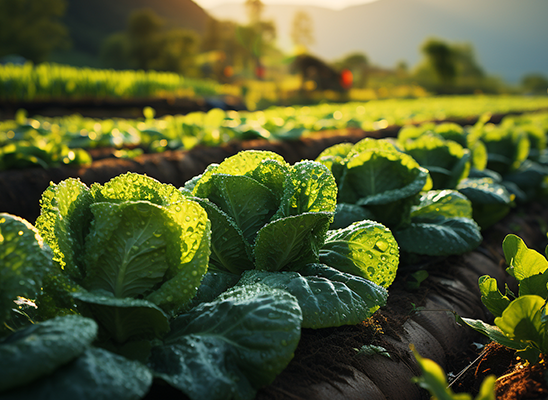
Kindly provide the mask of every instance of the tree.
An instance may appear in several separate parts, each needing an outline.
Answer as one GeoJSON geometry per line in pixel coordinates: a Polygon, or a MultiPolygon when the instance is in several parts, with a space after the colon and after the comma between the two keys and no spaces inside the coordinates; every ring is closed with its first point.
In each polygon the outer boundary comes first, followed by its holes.
{"type": "Polygon", "coordinates": [[[456,55],[452,48],[449,45],[442,41],[437,39],[428,39],[422,46],[421,50],[427,59],[441,83],[445,86],[451,85],[454,81],[457,75],[456,60],[456,55]]]}
{"type": "Polygon", "coordinates": [[[198,34],[192,31],[183,29],[173,29],[166,32],[161,38],[158,44],[158,56],[151,63],[152,69],[160,70],[173,71],[177,72],[186,76],[197,76],[196,63],[194,59],[197,53],[199,45],[199,39],[198,34]]]}
{"type": "Polygon", "coordinates": [[[315,40],[313,34],[313,23],[311,18],[307,12],[301,11],[297,11],[293,19],[291,31],[290,35],[293,42],[295,46],[303,48],[307,52],[310,45],[314,44],[315,40]]]}
{"type": "Polygon", "coordinates": [[[546,76],[539,73],[531,73],[524,76],[521,81],[521,84],[525,91],[530,93],[537,94],[546,94],[548,90],[548,79],[546,76]]]}
{"type": "Polygon", "coordinates": [[[197,74],[195,58],[199,48],[199,36],[192,31],[177,28],[165,29],[165,22],[150,9],[141,9],[133,12],[128,19],[126,30],[112,35],[104,42],[102,49],[102,56],[105,63],[114,68],[135,68],[148,70],[150,69],[175,72],[189,76],[197,74]]]}
{"type": "Polygon", "coordinates": [[[15,54],[22,56],[36,63],[45,61],[52,51],[56,49],[67,48],[70,44],[68,29],[58,20],[64,15],[66,8],[66,0],[0,0],[0,56],[15,54]]]}
{"type": "Polygon", "coordinates": [[[159,37],[165,22],[151,9],[141,9],[132,12],[129,17],[127,27],[127,33],[130,45],[130,58],[136,63],[136,68],[145,69],[151,69],[154,59],[158,57],[160,50],[159,46],[162,39],[159,37]]]}
{"type": "Polygon", "coordinates": [[[262,13],[264,9],[264,5],[261,0],[246,0],[245,6],[247,10],[249,18],[250,24],[251,25],[253,26],[257,24],[261,21],[262,13]]]}

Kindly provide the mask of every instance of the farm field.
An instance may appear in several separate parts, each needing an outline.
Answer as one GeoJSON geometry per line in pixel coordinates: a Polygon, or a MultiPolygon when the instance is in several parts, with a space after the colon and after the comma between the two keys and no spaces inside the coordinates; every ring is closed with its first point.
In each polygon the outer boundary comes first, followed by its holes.
{"type": "MultiPolygon", "coordinates": [[[[0,342],[0,354],[31,374],[7,376],[0,384],[0,398],[34,398],[48,392],[61,396],[100,395],[133,398],[167,397],[273,399],[293,393],[306,399],[353,395],[371,398],[398,398],[404,392],[417,399],[437,390],[429,374],[440,376],[418,353],[457,374],[473,356],[471,342],[487,345],[467,324],[527,358],[526,371],[543,369],[544,339],[511,333],[522,319],[544,333],[541,314],[546,260],[532,249],[543,250],[547,243],[545,221],[548,117],[544,111],[548,104],[546,97],[448,97],[275,108],[252,112],[218,110],[157,118],[151,108],[144,110],[145,119],[92,119],[75,115],[59,118],[27,117],[23,111],[1,124],[2,146],[0,245],[3,273],[3,338],[0,342]],[[527,315],[514,314],[518,306],[531,308],[527,315]],[[51,364],[37,362],[46,351],[51,364]],[[457,325],[449,310],[465,321],[457,325]]],[[[454,390],[479,391],[479,383],[469,375],[454,382],[454,390]]],[[[492,393],[495,384],[491,378],[482,389],[492,393]]]]}
{"type": "Polygon", "coordinates": [[[0,0],[0,400],[98,399],[135,400],[513,400],[548,399],[548,84],[546,47],[548,4],[540,0],[295,0],[174,0],[0,0]]]}

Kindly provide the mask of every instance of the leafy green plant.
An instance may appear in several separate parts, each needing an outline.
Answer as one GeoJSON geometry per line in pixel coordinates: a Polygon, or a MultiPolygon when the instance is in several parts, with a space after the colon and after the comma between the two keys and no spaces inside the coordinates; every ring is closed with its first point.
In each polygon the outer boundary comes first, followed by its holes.
{"type": "Polygon", "coordinates": [[[333,227],[347,226],[351,222],[368,219],[378,221],[391,229],[401,249],[409,253],[413,253],[438,256],[463,253],[476,247],[482,240],[479,228],[472,218],[472,209],[470,201],[463,195],[453,190],[431,190],[432,182],[428,170],[420,166],[410,155],[402,153],[390,140],[366,138],[355,144],[342,144],[331,147],[322,152],[317,160],[332,170],[339,188],[337,210],[333,227]]]}
{"type": "MultiPolygon", "coordinates": [[[[464,194],[472,203],[474,220],[484,229],[494,224],[506,215],[513,204],[512,197],[505,187],[500,183],[500,179],[486,176],[481,176],[487,163],[487,151],[485,145],[479,139],[477,135],[473,135],[455,123],[443,123],[438,125],[427,125],[416,128],[405,128],[400,131],[398,141],[404,150],[414,158],[420,165],[428,170],[432,176],[434,189],[454,189],[464,194]],[[469,177],[470,171],[479,176],[469,177]]],[[[473,129],[478,130],[484,123],[481,119],[473,129]]]]}
{"type": "Polygon", "coordinates": [[[540,139],[543,133],[538,131],[525,129],[507,124],[496,126],[488,124],[481,129],[476,130],[472,133],[480,140],[485,143],[488,153],[487,170],[498,174],[500,182],[514,195],[518,201],[525,202],[535,197],[539,191],[548,171],[545,166],[536,161],[545,147],[545,140],[540,139]]]}
{"type": "Polygon", "coordinates": [[[34,299],[39,292],[44,278],[53,270],[51,250],[43,241],[36,229],[24,219],[5,213],[0,213],[0,325],[0,334],[4,328],[12,331],[16,329],[17,317],[12,313],[12,309],[16,308],[14,301],[19,297],[34,299]]]}
{"type": "MultiPolygon", "coordinates": [[[[446,375],[441,367],[437,363],[430,359],[421,357],[412,344],[411,349],[418,364],[421,370],[422,375],[417,377],[413,378],[413,382],[417,383],[419,386],[429,391],[433,400],[472,400],[472,395],[465,393],[454,393],[452,389],[448,386],[446,375]]],[[[490,374],[482,383],[478,394],[474,400],[495,400],[495,387],[496,377],[490,374]]]]}
{"type": "Polygon", "coordinates": [[[504,239],[503,247],[509,274],[516,278],[519,286],[519,293],[513,294],[508,287],[503,295],[498,288],[496,280],[486,275],[479,278],[479,286],[484,304],[495,317],[494,326],[479,320],[462,318],[463,322],[497,342],[503,345],[516,350],[518,355],[529,362],[534,363],[538,361],[540,354],[548,354],[548,328],[546,314],[546,302],[548,298],[548,262],[544,256],[532,249],[527,248],[522,239],[515,235],[509,235],[504,239]]]}
{"type": "Polygon", "coordinates": [[[43,271],[42,290],[37,290],[35,324],[16,331],[0,340],[0,354],[12,373],[2,373],[0,392],[13,398],[36,398],[52,392],[56,397],[90,399],[99,397],[129,399],[142,398],[148,391],[154,378],[180,390],[192,399],[253,398],[257,389],[271,382],[292,358],[299,339],[302,319],[301,310],[295,298],[285,291],[258,284],[243,284],[207,301],[192,302],[207,268],[210,243],[210,222],[204,209],[172,186],[163,184],[145,176],[129,173],[115,178],[103,185],[95,184],[89,188],[78,180],[70,179],[48,187],[41,200],[42,212],[36,223],[41,238],[33,227],[19,233],[25,223],[4,216],[0,252],[8,262],[0,266],[0,270],[6,277],[6,303],[18,294],[30,295],[22,289],[38,284],[29,276],[22,276],[26,262],[43,271]],[[14,254],[10,252],[15,247],[24,249],[14,254]]]}
{"type": "Polygon", "coordinates": [[[470,151],[454,141],[443,139],[435,135],[424,134],[414,140],[410,141],[406,141],[402,143],[403,150],[414,158],[422,167],[427,169],[432,177],[433,185],[433,189],[442,189],[455,188],[460,181],[468,176],[470,168],[470,151]]]}
{"type": "Polygon", "coordinates": [[[303,161],[291,166],[279,155],[265,151],[245,151],[227,159],[220,164],[211,166],[201,175],[191,180],[181,189],[206,209],[212,224],[212,248],[210,271],[224,278],[227,286],[252,282],[287,290],[297,298],[303,313],[303,327],[322,328],[356,323],[367,318],[386,301],[386,289],[394,279],[398,263],[397,244],[390,231],[380,224],[369,221],[354,224],[343,230],[328,232],[336,205],[337,189],[334,177],[324,165],[311,161],[303,161]]]}

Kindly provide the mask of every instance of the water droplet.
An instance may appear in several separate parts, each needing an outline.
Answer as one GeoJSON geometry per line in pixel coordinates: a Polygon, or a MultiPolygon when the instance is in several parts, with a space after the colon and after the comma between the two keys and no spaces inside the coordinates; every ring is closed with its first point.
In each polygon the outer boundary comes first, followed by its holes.
{"type": "Polygon", "coordinates": [[[388,249],[389,246],[388,243],[384,240],[381,239],[376,242],[374,247],[378,249],[379,251],[384,252],[388,249]]]}

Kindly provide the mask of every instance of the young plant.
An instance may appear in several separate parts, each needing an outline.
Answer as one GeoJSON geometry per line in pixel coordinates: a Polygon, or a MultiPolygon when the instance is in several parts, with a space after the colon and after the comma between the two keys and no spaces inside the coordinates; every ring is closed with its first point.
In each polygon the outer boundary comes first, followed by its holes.
{"type": "Polygon", "coordinates": [[[463,322],[497,342],[503,345],[516,350],[520,357],[532,363],[537,362],[541,354],[548,355],[548,328],[546,314],[546,304],[548,297],[548,262],[544,256],[534,250],[528,248],[520,238],[514,235],[509,235],[504,239],[503,246],[506,261],[509,266],[507,272],[517,280],[519,287],[519,291],[517,295],[513,293],[507,288],[505,294],[501,293],[494,278],[483,276],[478,280],[483,303],[495,317],[494,326],[479,320],[462,318],[463,322]]]}
{"type": "MultiPolygon", "coordinates": [[[[437,363],[430,359],[422,358],[412,344],[411,349],[420,368],[422,375],[413,378],[413,382],[417,383],[421,387],[428,390],[433,399],[442,400],[472,400],[472,395],[465,393],[454,393],[448,384],[445,372],[437,363]]],[[[478,394],[473,400],[495,400],[495,388],[496,378],[493,374],[484,379],[482,383],[478,394]]]]}
{"type": "Polygon", "coordinates": [[[192,194],[194,199],[206,209],[212,222],[212,252],[210,266],[211,273],[226,280],[226,286],[254,282],[285,290],[297,297],[303,313],[303,327],[321,328],[357,323],[367,318],[386,302],[386,289],[394,279],[398,263],[398,247],[390,231],[380,224],[369,221],[353,224],[344,230],[328,233],[336,205],[337,189],[334,177],[324,165],[311,161],[303,161],[291,166],[280,155],[265,151],[245,151],[227,159],[218,165],[212,165],[201,175],[188,182],[181,192],[192,194]]]}
{"type": "MultiPolygon", "coordinates": [[[[38,230],[53,252],[53,264],[43,281],[43,292],[38,294],[36,321],[45,321],[17,331],[0,341],[1,372],[0,393],[13,398],[38,398],[50,393],[61,398],[105,398],[136,399],[146,395],[154,378],[180,390],[192,399],[253,398],[257,389],[271,382],[291,359],[300,337],[301,311],[295,298],[287,292],[256,284],[242,285],[197,306],[191,302],[207,269],[210,241],[210,223],[203,208],[170,185],[165,185],[145,176],[130,173],[113,179],[104,185],[94,184],[89,188],[78,180],[69,179],[47,189],[42,198],[42,212],[37,221],[38,230]]],[[[18,244],[10,239],[31,236],[25,232],[21,235],[2,233],[1,255],[18,244]]],[[[27,262],[38,259],[45,250],[35,245],[25,253],[27,262]]],[[[19,282],[25,284],[32,277],[20,276],[19,282]]]]}
{"type": "Polygon", "coordinates": [[[344,144],[333,146],[321,153],[317,160],[330,168],[334,175],[339,189],[337,210],[334,223],[335,227],[345,226],[351,222],[367,219],[378,221],[391,229],[401,249],[409,253],[438,256],[463,253],[476,247],[482,240],[477,224],[472,220],[472,209],[469,200],[457,191],[450,190],[432,191],[432,181],[427,170],[419,165],[410,155],[402,153],[391,141],[366,138],[354,145],[344,144]]]}

